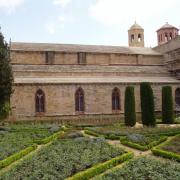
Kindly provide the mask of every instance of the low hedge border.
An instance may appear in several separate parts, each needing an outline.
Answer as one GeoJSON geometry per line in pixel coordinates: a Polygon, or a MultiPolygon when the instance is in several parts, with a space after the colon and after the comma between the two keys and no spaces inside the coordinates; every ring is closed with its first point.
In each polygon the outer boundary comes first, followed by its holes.
{"type": "Polygon", "coordinates": [[[114,140],[119,140],[120,138],[121,137],[114,134],[100,134],[93,131],[88,130],[84,130],[84,132],[85,134],[97,137],[104,137],[105,139],[114,140]]]}
{"type": "Polygon", "coordinates": [[[33,151],[37,148],[37,144],[33,144],[33,145],[22,150],[8,157],[7,158],[0,161],[0,169],[4,168],[16,161],[20,159],[26,155],[33,151]]]}
{"type": "Polygon", "coordinates": [[[88,135],[97,137],[101,136],[101,135],[93,131],[88,130],[84,130],[84,133],[88,135]]]}
{"type": "Polygon", "coordinates": [[[132,142],[127,140],[126,137],[121,137],[120,140],[121,144],[126,145],[133,148],[143,151],[146,151],[159,144],[167,140],[167,137],[165,136],[161,137],[160,138],[158,141],[154,141],[147,145],[143,146],[144,145],[140,145],[136,143],[134,143],[132,142]]]}
{"type": "Polygon", "coordinates": [[[102,173],[111,168],[116,166],[121,163],[132,158],[135,155],[132,152],[128,152],[124,154],[117,157],[111,159],[103,163],[98,164],[84,171],[78,173],[73,176],[66,179],[67,180],[87,180],[93,177],[102,173]]]}
{"type": "MultiPolygon", "coordinates": [[[[156,147],[152,148],[151,150],[154,155],[159,156],[166,158],[175,160],[179,162],[180,162],[180,155],[176,153],[168,151],[167,151],[160,148],[168,144],[172,139],[170,139],[165,142],[156,147]]],[[[177,135],[172,138],[175,138],[176,136],[180,136],[178,135],[177,135]]]]}
{"type": "Polygon", "coordinates": [[[39,145],[46,144],[57,139],[58,137],[64,133],[64,131],[60,131],[56,133],[55,133],[52,135],[41,140],[35,140],[34,143],[37,143],[39,145]]]}

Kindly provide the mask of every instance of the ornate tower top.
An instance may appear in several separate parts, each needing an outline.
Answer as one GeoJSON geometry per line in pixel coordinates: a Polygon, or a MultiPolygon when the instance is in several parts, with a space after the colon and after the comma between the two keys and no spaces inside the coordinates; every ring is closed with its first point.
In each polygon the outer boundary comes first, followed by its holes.
{"type": "Polygon", "coordinates": [[[179,29],[169,24],[168,23],[167,21],[165,25],[164,25],[156,31],[157,33],[158,46],[159,45],[163,44],[165,43],[176,37],[178,34],[179,29]]]}
{"type": "Polygon", "coordinates": [[[129,46],[134,47],[144,47],[144,29],[139,25],[135,22],[130,28],[128,31],[129,46]]]}

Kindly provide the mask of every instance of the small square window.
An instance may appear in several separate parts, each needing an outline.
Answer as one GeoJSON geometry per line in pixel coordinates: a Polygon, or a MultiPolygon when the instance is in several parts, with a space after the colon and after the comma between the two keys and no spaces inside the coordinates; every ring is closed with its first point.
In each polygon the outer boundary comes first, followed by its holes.
{"type": "Polygon", "coordinates": [[[86,64],[86,53],[82,52],[78,53],[78,64],[86,64]]]}
{"type": "Polygon", "coordinates": [[[54,63],[55,53],[53,52],[45,52],[45,63],[48,64],[53,64],[54,63]]]}

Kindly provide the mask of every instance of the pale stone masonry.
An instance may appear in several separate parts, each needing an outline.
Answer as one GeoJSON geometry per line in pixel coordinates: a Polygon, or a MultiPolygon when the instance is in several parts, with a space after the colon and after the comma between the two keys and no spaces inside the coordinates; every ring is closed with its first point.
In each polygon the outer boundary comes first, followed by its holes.
{"type": "Polygon", "coordinates": [[[150,82],[154,91],[156,111],[161,111],[161,92],[162,86],[171,85],[173,89],[174,104],[177,105],[177,99],[178,94],[175,93],[180,86],[180,81],[172,76],[165,64],[164,54],[157,49],[147,48],[144,47],[144,32],[142,28],[139,29],[141,35],[138,36],[138,25],[132,26],[129,33],[133,34],[133,27],[136,27],[135,32],[138,37],[129,41],[143,41],[140,45],[135,42],[131,43],[131,47],[107,46],[77,45],[36,43],[24,43],[12,42],[11,47],[11,56],[14,79],[14,92],[11,98],[12,116],[13,120],[51,119],[59,119],[66,116],[76,117],[76,115],[93,115],[97,114],[104,115],[118,115],[122,117],[124,112],[124,94],[126,86],[131,85],[135,87],[136,111],[140,113],[140,93],[139,86],[140,82],[150,82]],[[113,91],[115,88],[119,90],[119,98],[118,103],[113,100],[113,91]],[[77,91],[79,88],[83,93],[83,101],[79,95],[78,97],[80,100],[77,103],[77,91]],[[78,112],[76,106],[81,109],[78,112]],[[42,91],[41,95],[36,93],[42,91]],[[112,107],[115,102],[115,109],[112,107]],[[41,99],[43,95],[44,99],[41,99]]]}

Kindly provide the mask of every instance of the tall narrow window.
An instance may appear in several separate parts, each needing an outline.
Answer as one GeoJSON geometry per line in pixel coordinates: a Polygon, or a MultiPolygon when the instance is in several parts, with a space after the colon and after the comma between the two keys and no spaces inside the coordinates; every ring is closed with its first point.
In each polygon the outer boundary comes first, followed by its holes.
{"type": "Polygon", "coordinates": [[[135,41],[134,40],[134,34],[132,34],[131,37],[131,42],[135,41]]]}
{"type": "Polygon", "coordinates": [[[86,53],[82,52],[79,52],[78,55],[78,64],[86,64],[86,53]]]}
{"type": "Polygon", "coordinates": [[[85,108],[84,107],[84,93],[82,89],[80,88],[79,87],[76,91],[75,96],[75,111],[80,112],[84,112],[85,108]]]}
{"type": "Polygon", "coordinates": [[[180,88],[177,88],[175,92],[175,99],[176,107],[180,107],[180,88]]]}
{"type": "Polygon", "coordinates": [[[114,88],[112,92],[112,110],[120,110],[120,93],[118,88],[114,88]]]}
{"type": "Polygon", "coordinates": [[[171,31],[169,35],[170,40],[173,38],[172,35],[171,31]]]}
{"type": "Polygon", "coordinates": [[[37,91],[35,97],[35,108],[37,113],[40,113],[45,112],[45,96],[44,92],[40,89],[38,90],[37,91]]]}
{"type": "Polygon", "coordinates": [[[141,34],[138,34],[138,42],[142,41],[141,40],[141,34]]]}
{"type": "Polygon", "coordinates": [[[169,41],[168,40],[168,35],[169,34],[165,33],[165,42],[169,41]]]}

